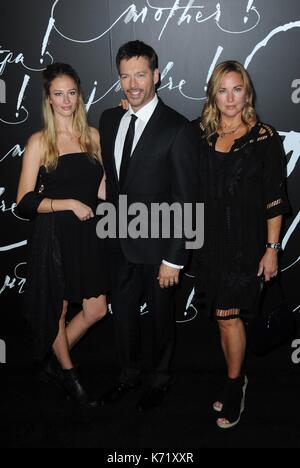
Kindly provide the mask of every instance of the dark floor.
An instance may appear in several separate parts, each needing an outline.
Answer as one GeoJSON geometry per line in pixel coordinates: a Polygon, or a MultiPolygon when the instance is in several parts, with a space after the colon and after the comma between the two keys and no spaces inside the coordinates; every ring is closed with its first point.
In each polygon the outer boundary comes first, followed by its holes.
{"type": "MultiPolygon", "coordinates": [[[[122,449],[157,448],[161,449],[242,448],[300,448],[300,364],[293,363],[291,357],[293,350],[290,346],[282,347],[266,357],[260,358],[250,355],[248,361],[249,384],[245,412],[239,425],[232,430],[222,431],[215,426],[216,416],[210,406],[222,381],[224,365],[215,328],[205,319],[199,319],[196,331],[194,325],[185,324],[185,332],[180,331],[174,365],[174,378],[172,387],[164,404],[161,408],[146,414],[136,413],[135,404],[143,388],[139,389],[114,406],[93,410],[81,410],[65,399],[59,390],[38,382],[35,376],[35,367],[28,365],[16,366],[0,365],[1,388],[0,397],[0,446],[12,448],[115,448],[122,449]]],[[[109,362],[109,350],[106,342],[98,343],[98,335],[94,334],[77,351],[76,358],[81,366],[84,381],[92,393],[99,395],[111,385],[116,374],[116,362],[113,357],[109,362]],[[97,360],[94,351],[97,346],[105,350],[97,360]]],[[[104,337],[101,329],[99,335],[104,337]]]]}

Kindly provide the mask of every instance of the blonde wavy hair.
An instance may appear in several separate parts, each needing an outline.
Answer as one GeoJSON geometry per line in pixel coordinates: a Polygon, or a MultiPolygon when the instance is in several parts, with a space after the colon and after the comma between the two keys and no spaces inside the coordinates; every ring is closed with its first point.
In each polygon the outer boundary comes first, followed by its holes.
{"type": "Polygon", "coordinates": [[[242,115],[242,121],[247,126],[249,131],[254,122],[257,120],[257,115],[254,108],[255,92],[250,76],[242,64],[237,61],[226,61],[219,64],[214,70],[207,87],[207,98],[202,113],[200,123],[201,127],[204,129],[207,140],[209,140],[217,131],[220,126],[220,122],[221,114],[216,104],[216,96],[219,89],[220,89],[221,83],[226,74],[230,72],[235,72],[241,75],[245,87],[246,95],[246,100],[242,115]]]}
{"type": "Polygon", "coordinates": [[[99,160],[100,156],[99,149],[92,139],[91,133],[88,125],[86,112],[80,84],[80,80],[76,72],[70,65],[62,63],[55,63],[50,65],[44,70],[43,75],[44,80],[43,87],[43,111],[44,127],[42,131],[43,152],[42,161],[47,171],[53,170],[57,167],[59,155],[57,144],[57,134],[54,115],[52,107],[50,103],[50,89],[52,81],[57,77],[66,76],[70,77],[75,83],[78,93],[78,97],[77,106],[73,116],[73,126],[74,130],[78,135],[81,151],[88,154],[92,158],[99,160]]]}

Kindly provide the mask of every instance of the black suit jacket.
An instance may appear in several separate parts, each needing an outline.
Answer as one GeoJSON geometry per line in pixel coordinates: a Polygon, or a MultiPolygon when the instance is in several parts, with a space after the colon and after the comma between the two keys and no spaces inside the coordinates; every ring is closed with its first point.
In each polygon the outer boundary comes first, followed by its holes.
{"type": "MultiPolygon", "coordinates": [[[[185,117],[165,105],[160,100],[133,152],[124,186],[120,189],[116,170],[114,152],[115,142],[120,123],[125,111],[119,107],[104,111],[100,119],[99,129],[100,133],[102,157],[106,176],[107,201],[113,203],[117,208],[119,195],[128,195],[128,204],[138,202],[143,203],[150,208],[152,203],[196,203],[199,189],[199,148],[195,130],[185,117]]],[[[188,253],[185,248],[185,238],[177,239],[172,235],[169,239],[158,238],[160,239],[143,238],[133,239],[128,238],[110,242],[110,247],[114,250],[121,248],[126,258],[131,262],[141,264],[159,264],[163,259],[172,263],[185,266],[188,258],[188,253]]]]}

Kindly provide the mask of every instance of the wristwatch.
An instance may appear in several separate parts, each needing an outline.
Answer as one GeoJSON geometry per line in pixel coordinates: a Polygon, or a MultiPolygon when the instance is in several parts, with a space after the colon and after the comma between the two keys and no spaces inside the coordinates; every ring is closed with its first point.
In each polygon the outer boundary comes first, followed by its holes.
{"type": "Polygon", "coordinates": [[[269,243],[269,241],[266,245],[266,248],[270,248],[276,250],[276,251],[280,251],[282,248],[281,243],[269,243]]]}

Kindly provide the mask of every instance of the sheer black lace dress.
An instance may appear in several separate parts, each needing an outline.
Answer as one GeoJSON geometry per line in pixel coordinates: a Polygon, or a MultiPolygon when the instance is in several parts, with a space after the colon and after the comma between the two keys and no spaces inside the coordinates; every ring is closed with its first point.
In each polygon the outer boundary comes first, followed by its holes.
{"type": "Polygon", "coordinates": [[[218,152],[215,148],[218,135],[213,135],[211,141],[207,142],[199,120],[197,125],[201,142],[201,180],[202,197],[205,204],[205,243],[198,256],[197,288],[205,297],[205,301],[209,315],[216,310],[232,311],[239,309],[245,314],[250,313],[258,291],[258,271],[259,263],[264,254],[267,240],[267,220],[287,212],[289,208],[285,191],[285,157],[281,140],[278,134],[271,126],[258,122],[245,136],[236,140],[229,153],[218,152]]]}

